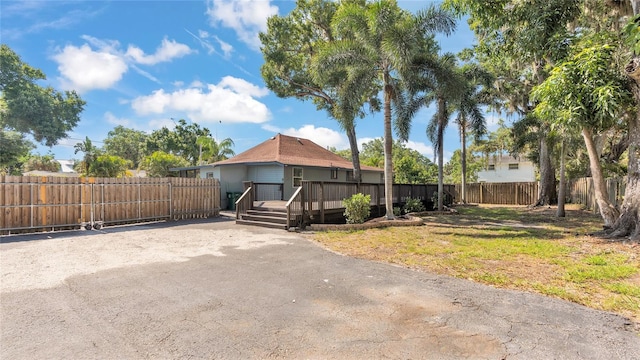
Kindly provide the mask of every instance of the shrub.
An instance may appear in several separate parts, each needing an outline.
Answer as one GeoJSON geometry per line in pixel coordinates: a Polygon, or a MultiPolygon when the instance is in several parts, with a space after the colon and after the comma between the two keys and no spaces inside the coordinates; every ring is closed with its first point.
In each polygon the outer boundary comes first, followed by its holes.
{"type": "Polygon", "coordinates": [[[400,207],[393,207],[393,212],[394,216],[398,217],[402,215],[402,211],[400,207]]]}
{"type": "Polygon", "coordinates": [[[355,194],[349,198],[343,200],[343,204],[345,207],[344,215],[348,224],[356,224],[363,223],[369,217],[370,213],[370,206],[371,196],[360,193],[355,194]]]}
{"type": "Polygon", "coordinates": [[[404,207],[403,206],[404,213],[419,212],[425,211],[425,208],[422,202],[419,198],[407,198],[404,207]]]}

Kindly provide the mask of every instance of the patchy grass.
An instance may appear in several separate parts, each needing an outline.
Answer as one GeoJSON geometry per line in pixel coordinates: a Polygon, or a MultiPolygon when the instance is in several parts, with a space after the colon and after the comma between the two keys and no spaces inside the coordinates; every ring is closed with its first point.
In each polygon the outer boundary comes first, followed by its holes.
{"type": "Polygon", "coordinates": [[[578,303],[597,309],[612,311],[640,322],[640,248],[636,246],[609,242],[589,235],[601,229],[602,219],[595,215],[578,209],[567,208],[567,218],[555,218],[555,209],[530,209],[523,207],[458,207],[459,215],[436,215],[424,217],[425,227],[394,227],[347,232],[338,231],[313,234],[313,238],[331,249],[351,256],[399,264],[409,267],[472,280],[499,287],[532,291],[578,303]]]}

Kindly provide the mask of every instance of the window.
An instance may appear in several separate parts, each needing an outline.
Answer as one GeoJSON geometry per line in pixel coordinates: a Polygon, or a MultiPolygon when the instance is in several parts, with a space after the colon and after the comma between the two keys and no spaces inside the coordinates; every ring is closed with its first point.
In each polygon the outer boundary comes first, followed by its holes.
{"type": "Polygon", "coordinates": [[[489,164],[488,166],[488,170],[495,170],[495,164],[489,164]]]}
{"type": "Polygon", "coordinates": [[[303,169],[301,168],[294,167],[293,170],[293,180],[292,178],[293,187],[300,187],[303,179],[303,169]]]}
{"type": "Polygon", "coordinates": [[[338,169],[331,169],[331,174],[330,178],[333,179],[337,179],[338,177],[338,169]]]}
{"type": "Polygon", "coordinates": [[[213,172],[207,172],[206,174],[206,178],[213,178],[214,176],[213,172]]]}
{"type": "Polygon", "coordinates": [[[346,173],[346,181],[355,181],[354,174],[352,170],[347,170],[346,173]]]}
{"type": "Polygon", "coordinates": [[[519,164],[517,163],[511,163],[508,165],[508,169],[511,170],[518,170],[519,168],[519,164]]]}

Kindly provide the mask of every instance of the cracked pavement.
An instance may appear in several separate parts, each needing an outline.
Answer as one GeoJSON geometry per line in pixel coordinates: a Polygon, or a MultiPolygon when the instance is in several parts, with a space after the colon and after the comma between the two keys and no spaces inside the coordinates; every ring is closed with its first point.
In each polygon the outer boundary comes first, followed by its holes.
{"type": "Polygon", "coordinates": [[[629,321],[617,315],[534,294],[493,288],[469,281],[410,270],[398,266],[350,258],[326,250],[296,233],[242,226],[221,218],[213,220],[142,225],[87,232],[54,233],[0,238],[1,303],[0,308],[0,357],[4,359],[62,358],[107,359],[186,358],[231,359],[388,359],[640,359],[640,338],[629,321]]]}

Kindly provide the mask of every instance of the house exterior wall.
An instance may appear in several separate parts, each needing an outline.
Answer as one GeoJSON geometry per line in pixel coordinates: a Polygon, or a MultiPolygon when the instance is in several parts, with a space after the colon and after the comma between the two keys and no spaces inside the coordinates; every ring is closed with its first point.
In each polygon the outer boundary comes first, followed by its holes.
{"type": "Polygon", "coordinates": [[[478,182],[487,182],[491,183],[502,182],[531,182],[536,181],[535,170],[534,164],[529,161],[502,161],[494,164],[494,170],[483,170],[478,172],[478,182]],[[508,164],[515,164],[518,163],[518,169],[510,169],[508,164]]]}
{"type": "Polygon", "coordinates": [[[284,166],[276,164],[271,165],[253,165],[248,167],[248,176],[247,180],[260,183],[282,183],[284,179],[284,166]]]}
{"type": "Polygon", "coordinates": [[[213,176],[219,179],[221,188],[221,206],[223,209],[228,208],[227,192],[244,192],[243,182],[247,180],[247,166],[243,165],[229,165],[227,166],[213,168],[213,176]]]}

